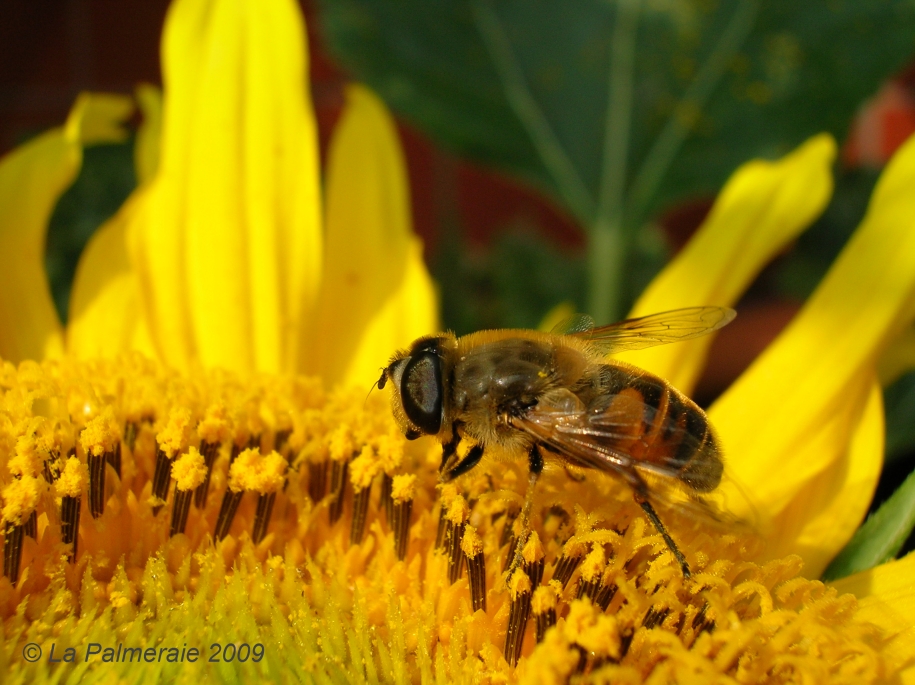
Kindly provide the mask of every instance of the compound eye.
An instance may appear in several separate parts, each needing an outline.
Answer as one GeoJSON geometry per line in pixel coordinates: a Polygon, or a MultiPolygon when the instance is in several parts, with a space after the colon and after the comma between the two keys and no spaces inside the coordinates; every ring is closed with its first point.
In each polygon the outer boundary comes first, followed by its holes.
{"type": "Polygon", "coordinates": [[[401,398],[404,411],[411,422],[426,434],[438,434],[442,421],[443,391],[441,375],[441,362],[438,356],[431,352],[421,352],[410,357],[404,369],[401,384],[401,398]]]}

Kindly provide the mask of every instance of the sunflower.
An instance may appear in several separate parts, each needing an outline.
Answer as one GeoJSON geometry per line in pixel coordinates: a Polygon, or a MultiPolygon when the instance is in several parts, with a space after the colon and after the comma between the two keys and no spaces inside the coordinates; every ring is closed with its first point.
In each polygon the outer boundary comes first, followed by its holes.
{"type": "MultiPolygon", "coordinates": [[[[89,243],[76,275],[69,327],[59,325],[40,266],[44,229],[55,199],[77,171],[82,145],[117,138],[131,105],[121,97],[85,96],[66,123],[0,161],[0,242],[9,261],[0,293],[0,486],[3,498],[4,572],[0,587],[5,682],[269,680],[284,682],[565,682],[577,675],[614,682],[909,682],[914,676],[915,599],[912,555],[829,584],[815,580],[860,524],[880,472],[883,434],[877,364],[915,315],[914,140],[902,148],[883,174],[860,229],[795,321],[708,412],[727,453],[730,478],[718,495],[736,520],[706,521],[672,507],[661,512],[695,572],[689,580],[625,488],[605,476],[576,480],[551,464],[538,485],[531,535],[511,576],[503,573],[516,545],[524,463],[483,464],[454,485],[438,486],[439,448],[424,441],[405,442],[381,394],[364,395],[390,351],[435,327],[434,296],[409,227],[406,182],[393,128],[377,97],[354,85],[328,157],[322,222],[313,117],[305,97],[304,29],[292,1],[178,0],[170,11],[163,42],[165,100],[147,88],[137,95],[146,121],[137,141],[138,190],[89,243]]],[[[835,143],[820,135],[777,162],[750,162],[734,173],[695,239],[645,292],[633,315],[698,304],[731,305],[766,261],[814,219],[829,199],[835,143]]],[[[705,338],[634,354],[630,359],[690,391],[711,342],[705,338]]]]}

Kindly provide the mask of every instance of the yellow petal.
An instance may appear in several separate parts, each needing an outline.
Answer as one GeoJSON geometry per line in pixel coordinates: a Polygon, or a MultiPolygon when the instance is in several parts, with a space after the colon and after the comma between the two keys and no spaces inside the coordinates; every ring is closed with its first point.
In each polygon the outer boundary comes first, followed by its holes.
{"type": "MultiPolygon", "coordinates": [[[[80,358],[109,357],[131,349],[139,349],[150,356],[156,352],[140,329],[146,326],[140,310],[139,289],[136,274],[131,268],[127,252],[126,231],[141,202],[142,191],[137,191],[114,216],[94,233],[80,256],[71,290],[70,315],[66,333],[66,345],[68,353],[80,358]]],[[[161,129],[161,90],[144,83],[136,88],[136,98],[142,113],[142,121],[137,132],[134,155],[138,184],[143,185],[152,177],[157,167],[161,129]]]]}
{"type": "Polygon", "coordinates": [[[163,42],[165,93],[160,167],[130,228],[129,245],[140,279],[142,300],[156,346],[163,358],[182,369],[195,362],[241,370],[277,371],[294,369],[307,314],[313,304],[320,276],[321,245],[316,132],[314,118],[308,99],[304,24],[293,0],[256,1],[178,0],[168,14],[163,42]]]}
{"type": "Polygon", "coordinates": [[[883,629],[886,643],[882,653],[892,669],[901,669],[899,682],[909,685],[915,684],[915,554],[910,554],[905,557],[831,583],[842,593],[852,593],[859,599],[858,619],[879,625],[883,629]]]}
{"type": "MultiPolygon", "coordinates": [[[[821,284],[789,327],[708,412],[720,435],[735,479],[751,489],[764,520],[775,521],[798,498],[813,497],[825,471],[841,469],[851,435],[851,425],[840,417],[854,417],[874,391],[871,382],[880,353],[911,323],[915,310],[915,146],[913,137],[896,153],[878,183],[863,222],[821,284]]],[[[875,472],[883,456],[875,444],[868,450],[851,451],[851,458],[871,461],[869,467],[847,464],[852,473],[875,472]]],[[[861,493],[848,495],[844,504],[860,511],[861,501],[870,498],[870,490],[862,484],[861,493]]],[[[822,543],[838,550],[845,536],[844,532],[822,543]]]]}
{"type": "Polygon", "coordinates": [[[79,358],[109,357],[136,348],[151,357],[155,352],[148,340],[140,309],[139,288],[135,272],[131,269],[126,246],[126,230],[137,208],[139,195],[135,193],[115,215],[95,232],[80,257],[71,291],[70,318],[66,332],[67,352],[79,358]]]}
{"type": "Polygon", "coordinates": [[[434,285],[423,260],[421,241],[415,238],[411,242],[405,273],[399,286],[365,326],[342,380],[343,385],[366,387],[377,380],[382,366],[387,363],[389,355],[422,335],[439,330],[439,324],[437,316],[438,300],[434,285]]]}
{"type": "Polygon", "coordinates": [[[349,382],[367,386],[376,380],[389,355],[419,336],[436,330],[435,299],[412,228],[406,170],[394,124],[380,100],[365,87],[352,86],[347,89],[347,106],[332,139],[328,162],[327,201],[327,251],[326,270],[318,306],[315,345],[309,369],[322,375],[328,383],[349,382]]]}
{"type": "Polygon", "coordinates": [[[127,96],[103,93],[83,93],[78,98],[68,117],[65,127],[65,135],[70,141],[80,142],[85,146],[102,143],[123,142],[129,134],[123,123],[132,115],[134,108],[132,100],[127,96]]]}
{"type": "Polygon", "coordinates": [[[863,397],[856,390],[855,395],[865,400],[864,409],[851,403],[826,422],[822,429],[801,448],[808,459],[814,459],[822,452],[837,454],[835,461],[830,466],[811,478],[810,482],[788,502],[774,520],[772,527],[778,534],[769,536],[765,552],[766,558],[778,558],[797,553],[805,559],[804,575],[813,578],[819,577],[833,558],[849,541],[866,515],[881,473],[885,431],[881,385],[872,377],[869,383],[869,392],[863,397]]]}
{"type": "MultiPolygon", "coordinates": [[[[832,193],[831,167],[836,153],[836,144],[830,135],[822,134],[810,139],[788,155],[775,162],[755,160],[741,166],[723,188],[706,220],[687,245],[649,286],[634,306],[631,316],[637,317],[677,308],[701,305],[733,306],[760,270],[823,211],[832,193]]],[[[619,357],[668,379],[681,390],[689,394],[702,370],[713,336],[707,336],[682,343],[663,346],[619,357]]]]}
{"type": "Polygon", "coordinates": [[[139,185],[146,183],[152,178],[158,166],[161,139],[162,117],[162,93],[157,87],[147,84],[141,84],[136,88],[135,95],[142,114],[142,120],[136,135],[134,157],[135,171],[139,185]]]}
{"type": "Polygon", "coordinates": [[[5,258],[0,274],[0,357],[13,361],[59,356],[63,350],[62,331],[44,270],[44,251],[48,220],[59,197],[72,182],[79,170],[82,159],[82,144],[119,140],[125,136],[120,124],[132,112],[129,100],[119,96],[82,94],[77,100],[64,127],[46,132],[12,152],[0,161],[0,252],[5,258]]]}

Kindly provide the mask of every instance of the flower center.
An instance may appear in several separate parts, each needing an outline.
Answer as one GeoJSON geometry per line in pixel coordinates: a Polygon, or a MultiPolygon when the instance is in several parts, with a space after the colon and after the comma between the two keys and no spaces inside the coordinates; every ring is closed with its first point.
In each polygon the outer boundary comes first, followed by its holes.
{"type": "MultiPolygon", "coordinates": [[[[878,629],[856,619],[856,599],[799,576],[801,562],[795,556],[758,565],[760,543],[740,532],[662,508],[664,519],[690,563],[694,575],[686,580],[668,547],[623,485],[597,473],[570,474],[559,462],[548,462],[535,492],[531,535],[521,540],[518,517],[524,493],[526,460],[494,459],[447,486],[437,484],[441,449],[430,441],[405,442],[381,394],[326,393],[313,380],[267,377],[244,380],[220,372],[181,377],[137,355],[113,361],[6,364],[0,373],[0,483],[3,499],[4,579],[0,580],[0,611],[6,635],[18,635],[22,645],[56,640],[84,650],[90,639],[207,646],[207,639],[260,644],[270,659],[237,667],[266,668],[269,663],[368,680],[464,678],[468,669],[480,679],[539,682],[586,674],[627,682],[728,676],[740,682],[792,682],[814,677],[876,682],[886,677],[878,629]]],[[[21,660],[16,669],[38,668],[21,660]]]]}

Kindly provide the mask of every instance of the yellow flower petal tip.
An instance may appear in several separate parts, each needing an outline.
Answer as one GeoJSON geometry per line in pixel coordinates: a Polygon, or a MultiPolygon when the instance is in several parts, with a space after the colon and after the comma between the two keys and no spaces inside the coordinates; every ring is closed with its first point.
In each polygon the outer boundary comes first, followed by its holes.
{"type": "Polygon", "coordinates": [[[5,578],[0,579],[0,619],[10,647],[6,675],[18,683],[73,669],[111,680],[129,678],[139,664],[121,655],[152,646],[175,678],[199,678],[201,662],[212,657],[242,678],[297,682],[303,670],[320,679],[455,681],[468,676],[488,682],[560,683],[576,677],[638,683],[655,674],[679,683],[701,674],[702,681],[771,682],[775,675],[879,684],[905,672],[897,647],[905,629],[874,614],[875,601],[892,602],[904,615],[909,592],[893,564],[838,584],[858,597],[801,577],[797,555],[755,564],[758,545],[723,525],[719,530],[663,506],[658,510],[689,560],[693,576],[686,580],[661,536],[645,519],[626,486],[598,473],[576,482],[561,469],[544,470],[531,516],[533,530],[510,577],[502,572],[515,553],[519,496],[509,494],[527,482],[525,459],[496,462],[442,488],[438,482],[440,448],[402,438],[381,395],[365,400],[362,392],[323,392],[320,383],[306,378],[263,376],[247,380],[221,371],[181,375],[137,355],[110,361],[25,363],[0,367],[6,421],[0,421],[0,440],[21,446],[14,466],[0,450],[0,474],[23,473],[3,490],[5,578]],[[54,414],[54,437],[32,450],[28,431],[50,431],[34,408],[54,414]],[[79,664],[49,662],[50,652],[79,654],[79,664]]]}
{"type": "Polygon", "coordinates": [[[141,84],[136,88],[135,96],[142,115],[142,120],[136,136],[134,163],[138,184],[146,183],[153,177],[158,166],[161,141],[162,111],[162,93],[157,87],[147,84],[141,84]]]}
{"type": "Polygon", "coordinates": [[[915,193],[909,192],[915,179],[915,137],[899,150],[876,185],[865,219],[815,292],[785,331],[710,409],[709,416],[721,436],[735,480],[752,486],[760,510],[776,533],[775,555],[790,549],[803,553],[810,573],[816,576],[852,535],[867,510],[881,468],[883,447],[883,410],[875,376],[879,357],[912,323],[915,310],[915,193]]]}
{"type": "Polygon", "coordinates": [[[325,272],[317,308],[317,323],[306,371],[323,376],[326,382],[369,387],[376,379],[385,355],[438,328],[436,292],[422,258],[422,246],[413,233],[407,173],[395,123],[379,98],[362,85],[350,85],[347,90],[347,104],[331,142],[328,162],[325,272]]]}
{"type": "Polygon", "coordinates": [[[82,161],[82,144],[116,140],[124,136],[120,124],[130,113],[132,105],[128,99],[117,96],[82,94],[74,105],[65,127],[46,132],[0,159],[0,254],[17,256],[0,271],[0,356],[13,360],[59,356],[63,353],[62,330],[44,270],[44,251],[47,223],[57,200],[77,175],[82,161]]]}
{"type": "MultiPolygon", "coordinates": [[[[808,140],[788,155],[776,161],[755,160],[742,165],[726,183],[705,221],[688,244],[648,287],[634,307],[630,316],[637,317],[678,308],[700,305],[733,306],[765,265],[812,223],[825,207],[832,192],[832,166],[836,153],[836,143],[830,135],[820,134],[808,140]]],[[[686,342],[620,355],[624,359],[666,378],[685,393],[691,391],[704,364],[713,335],[686,342]]]]}
{"type": "Polygon", "coordinates": [[[134,103],[130,97],[103,93],[82,93],[78,97],[64,127],[67,140],[85,145],[120,142],[127,138],[128,132],[125,123],[134,112],[134,103]]]}

